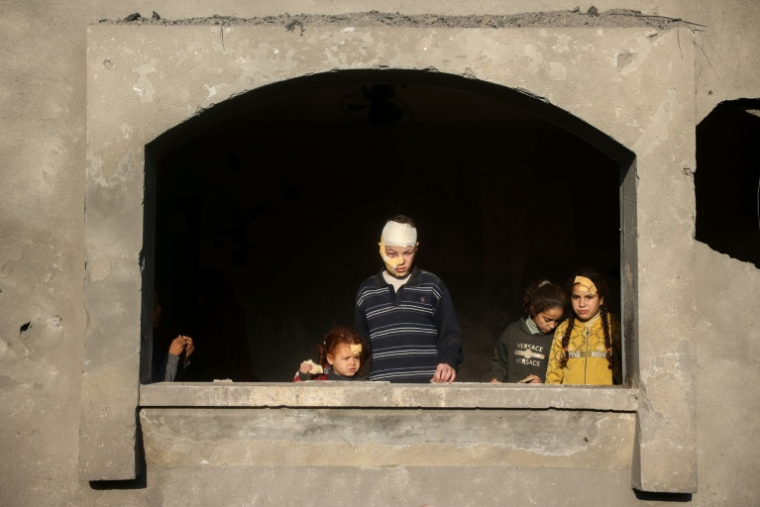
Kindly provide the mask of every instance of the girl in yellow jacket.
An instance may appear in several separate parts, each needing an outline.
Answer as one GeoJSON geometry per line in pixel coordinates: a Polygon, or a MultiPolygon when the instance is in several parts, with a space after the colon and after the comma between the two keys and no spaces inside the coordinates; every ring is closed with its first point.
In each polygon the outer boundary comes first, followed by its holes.
{"type": "Polygon", "coordinates": [[[573,312],[570,318],[558,326],[551,348],[546,380],[546,384],[588,384],[609,385],[621,383],[620,338],[620,325],[616,317],[608,312],[605,303],[605,296],[609,296],[609,289],[603,277],[591,270],[575,277],[570,293],[573,312]]]}

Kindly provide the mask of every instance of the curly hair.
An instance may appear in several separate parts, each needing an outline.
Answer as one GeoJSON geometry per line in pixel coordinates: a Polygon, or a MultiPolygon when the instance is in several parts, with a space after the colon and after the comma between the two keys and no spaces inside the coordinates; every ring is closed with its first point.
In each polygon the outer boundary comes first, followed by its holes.
{"type": "Polygon", "coordinates": [[[527,286],[523,300],[523,309],[525,315],[534,316],[542,312],[553,309],[560,309],[564,310],[568,301],[566,293],[560,286],[546,279],[541,279],[527,286]]]}

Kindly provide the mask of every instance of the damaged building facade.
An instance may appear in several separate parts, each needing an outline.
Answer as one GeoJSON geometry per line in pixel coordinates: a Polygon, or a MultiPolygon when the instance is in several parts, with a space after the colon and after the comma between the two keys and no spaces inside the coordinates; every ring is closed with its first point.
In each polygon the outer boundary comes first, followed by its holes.
{"type": "Polygon", "coordinates": [[[760,397],[752,388],[760,348],[760,222],[758,218],[760,103],[760,7],[753,2],[538,2],[286,2],[275,5],[233,0],[206,6],[184,1],[116,6],[94,2],[10,5],[3,16],[0,139],[4,189],[0,198],[0,369],[1,505],[453,505],[756,505],[760,500],[756,411],[760,397]],[[406,211],[420,222],[420,266],[445,276],[462,324],[466,359],[453,385],[289,383],[294,371],[329,325],[351,323],[356,284],[377,269],[376,236],[387,214],[406,211]],[[543,274],[560,277],[581,262],[601,268],[615,285],[613,306],[623,325],[624,383],[615,387],[490,385],[487,375],[493,344],[528,279],[543,274]],[[209,267],[221,271],[230,283],[213,294],[234,293],[241,307],[247,371],[228,382],[214,369],[192,382],[151,382],[154,294],[160,292],[166,320],[193,317],[185,308],[207,297],[196,282],[209,267]],[[541,195],[539,211],[524,194],[541,195]]]}

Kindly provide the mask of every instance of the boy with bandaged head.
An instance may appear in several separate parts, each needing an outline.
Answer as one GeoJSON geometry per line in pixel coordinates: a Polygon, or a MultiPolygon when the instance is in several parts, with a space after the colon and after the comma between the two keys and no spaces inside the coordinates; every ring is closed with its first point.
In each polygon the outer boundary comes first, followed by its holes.
{"type": "Polygon", "coordinates": [[[463,360],[462,337],[449,293],[442,281],[435,274],[413,267],[419,245],[416,226],[410,218],[400,215],[388,221],[382,231],[379,246],[385,268],[379,273],[365,280],[358,289],[355,310],[355,328],[369,345],[371,361],[370,380],[411,383],[426,382],[453,382],[458,368],[463,360]]]}

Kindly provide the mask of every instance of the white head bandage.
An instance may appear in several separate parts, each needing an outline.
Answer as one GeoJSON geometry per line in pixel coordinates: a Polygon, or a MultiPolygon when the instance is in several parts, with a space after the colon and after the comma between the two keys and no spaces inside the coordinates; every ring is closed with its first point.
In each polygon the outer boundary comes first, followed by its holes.
{"type": "Polygon", "coordinates": [[[409,247],[415,246],[417,242],[417,230],[409,225],[392,221],[388,221],[384,227],[381,235],[381,239],[386,246],[409,247]]]}

